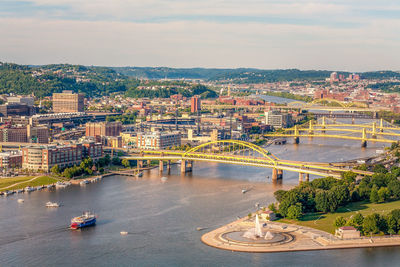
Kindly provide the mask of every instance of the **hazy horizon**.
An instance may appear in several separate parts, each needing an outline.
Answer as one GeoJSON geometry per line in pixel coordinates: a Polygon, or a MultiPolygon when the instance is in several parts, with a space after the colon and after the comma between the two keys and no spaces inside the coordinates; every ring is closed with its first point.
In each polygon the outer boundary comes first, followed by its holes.
{"type": "Polygon", "coordinates": [[[372,1],[320,0],[316,1],[300,0],[250,0],[245,2],[236,0],[205,0],[200,2],[191,0],[151,0],[147,1],[129,0],[89,0],[85,1],[71,0],[2,0],[0,4],[0,37],[0,58],[6,62],[28,65],[59,64],[64,61],[73,64],[118,67],[125,66],[168,66],[174,68],[246,68],[269,69],[334,70],[354,72],[382,70],[400,70],[400,39],[398,32],[400,25],[400,3],[394,0],[372,1]]]}

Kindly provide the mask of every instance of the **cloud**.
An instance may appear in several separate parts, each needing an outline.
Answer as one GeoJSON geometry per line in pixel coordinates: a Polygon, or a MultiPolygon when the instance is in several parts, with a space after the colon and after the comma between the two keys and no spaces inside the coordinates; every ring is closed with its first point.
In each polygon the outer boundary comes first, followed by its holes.
{"type": "Polygon", "coordinates": [[[231,0],[205,0],[201,1],[187,0],[150,0],[146,1],[110,0],[12,0],[0,2],[0,35],[3,39],[0,43],[0,60],[27,64],[66,63],[93,65],[118,65],[190,67],[194,66],[217,67],[299,68],[308,69],[320,68],[327,69],[367,70],[380,69],[400,69],[400,37],[396,34],[400,25],[400,16],[395,16],[400,9],[396,1],[383,0],[383,4],[378,6],[377,1],[359,0],[347,1],[341,0],[325,1],[288,0],[274,1],[250,0],[245,1],[231,0]]]}

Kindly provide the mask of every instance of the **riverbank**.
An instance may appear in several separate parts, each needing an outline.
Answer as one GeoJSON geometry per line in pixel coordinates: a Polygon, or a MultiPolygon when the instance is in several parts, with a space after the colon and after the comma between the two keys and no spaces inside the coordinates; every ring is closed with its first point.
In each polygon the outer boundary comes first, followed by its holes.
{"type": "Polygon", "coordinates": [[[276,222],[264,221],[260,221],[263,225],[262,230],[264,234],[270,232],[273,236],[282,237],[275,242],[269,242],[262,239],[258,240],[246,239],[242,237],[243,233],[254,227],[254,218],[250,219],[246,217],[240,219],[205,234],[201,237],[201,241],[207,245],[217,248],[226,250],[244,252],[260,252],[264,253],[275,252],[305,251],[318,250],[342,249],[349,248],[357,248],[395,246],[400,246],[400,236],[366,237],[351,239],[340,239],[329,233],[308,227],[276,222]]]}
{"type": "Polygon", "coordinates": [[[21,189],[22,189],[29,186],[31,187],[47,185],[56,183],[59,179],[52,177],[43,175],[39,175],[37,176],[28,176],[24,177],[8,178],[4,178],[0,179],[0,191],[16,190],[21,189]]]}

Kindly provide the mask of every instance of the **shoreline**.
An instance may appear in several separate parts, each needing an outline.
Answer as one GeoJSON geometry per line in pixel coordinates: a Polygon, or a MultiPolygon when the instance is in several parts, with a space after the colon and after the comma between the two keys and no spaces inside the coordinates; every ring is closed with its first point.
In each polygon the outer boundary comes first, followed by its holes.
{"type": "Polygon", "coordinates": [[[308,227],[269,221],[261,221],[267,225],[262,229],[269,231],[278,235],[282,234],[294,237],[287,242],[267,243],[260,243],[249,239],[248,241],[238,240],[233,240],[226,236],[236,232],[242,232],[254,227],[254,222],[246,217],[241,218],[202,235],[201,240],[204,244],[215,248],[239,252],[262,253],[290,252],[297,251],[307,251],[324,250],[341,249],[400,246],[400,235],[393,236],[371,237],[365,237],[350,239],[341,239],[329,233],[323,231],[308,227]]]}

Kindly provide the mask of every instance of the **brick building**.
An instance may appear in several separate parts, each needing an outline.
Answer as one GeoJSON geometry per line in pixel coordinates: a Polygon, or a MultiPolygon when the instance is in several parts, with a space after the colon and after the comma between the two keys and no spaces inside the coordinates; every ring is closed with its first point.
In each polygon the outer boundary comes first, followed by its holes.
{"type": "Polygon", "coordinates": [[[74,112],[84,112],[84,94],[80,93],[74,93],[71,91],[64,91],[61,93],[53,93],[53,99],[52,97],[53,107],[53,112],[57,113],[74,112]]]}
{"type": "Polygon", "coordinates": [[[86,124],[86,136],[90,136],[94,137],[99,136],[119,136],[122,130],[122,123],[120,122],[103,122],[93,123],[91,122],[86,124]]]}
{"type": "Polygon", "coordinates": [[[53,166],[57,165],[61,168],[70,167],[75,165],[79,165],[83,159],[87,157],[91,157],[95,161],[99,159],[102,155],[102,144],[98,143],[90,142],[91,143],[78,144],[59,146],[50,146],[50,145],[38,147],[26,147],[22,149],[22,168],[35,171],[42,170],[48,172],[53,166]]]}

